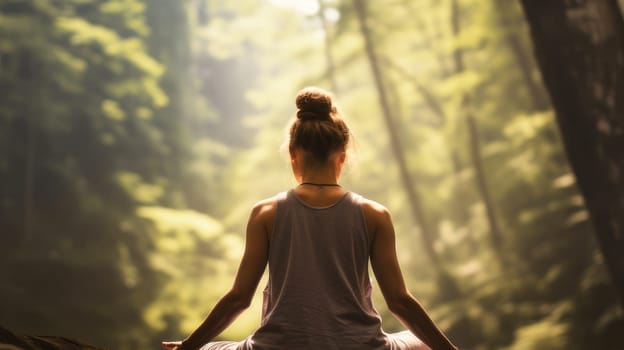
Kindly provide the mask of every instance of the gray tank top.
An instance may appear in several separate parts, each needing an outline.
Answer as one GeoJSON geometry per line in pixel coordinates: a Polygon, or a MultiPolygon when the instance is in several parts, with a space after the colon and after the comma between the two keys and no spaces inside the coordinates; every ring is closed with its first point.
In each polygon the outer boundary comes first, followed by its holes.
{"type": "Polygon", "coordinates": [[[277,210],[269,250],[269,280],[264,292],[263,314],[260,328],[246,340],[247,347],[259,350],[270,349],[376,350],[389,348],[388,341],[381,327],[381,319],[372,302],[371,296],[372,288],[368,270],[369,251],[370,245],[360,196],[349,191],[333,205],[323,208],[310,207],[300,200],[292,190],[278,195],[277,210]]]}

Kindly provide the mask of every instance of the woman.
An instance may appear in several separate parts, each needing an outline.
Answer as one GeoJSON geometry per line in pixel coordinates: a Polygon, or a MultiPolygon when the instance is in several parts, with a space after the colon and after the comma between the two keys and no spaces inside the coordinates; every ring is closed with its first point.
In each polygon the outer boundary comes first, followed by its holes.
{"type": "Polygon", "coordinates": [[[239,350],[287,349],[298,350],[395,350],[456,349],[437,327],[406,287],[396,258],[394,229],[388,210],[378,203],[346,190],[338,184],[350,136],[349,129],[336,110],[328,93],[318,88],[305,88],[296,96],[297,116],[289,130],[289,151],[293,173],[299,185],[291,190],[255,204],[248,221],[245,250],[233,287],[218,302],[212,311],[199,327],[182,342],[162,342],[166,349],[239,350]],[[265,291],[261,326],[242,342],[210,341],[228,326],[249,304],[268,262],[269,280],[265,291]],[[372,304],[368,263],[369,259],[388,307],[410,331],[388,334],[381,329],[381,318],[372,304]]]}

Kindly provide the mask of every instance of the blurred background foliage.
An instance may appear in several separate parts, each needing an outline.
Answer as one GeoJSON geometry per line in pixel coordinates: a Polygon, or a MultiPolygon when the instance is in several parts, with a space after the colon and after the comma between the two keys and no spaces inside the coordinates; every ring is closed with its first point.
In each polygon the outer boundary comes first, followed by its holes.
{"type": "MultiPolygon", "coordinates": [[[[386,205],[393,213],[404,274],[412,291],[457,344],[468,349],[622,349],[623,315],[594,239],[588,215],[565,156],[547,94],[541,82],[520,5],[513,1],[439,0],[340,1],[336,0],[185,0],[3,0],[0,9],[0,325],[18,332],[64,335],[115,349],[154,349],[160,340],[181,338],[197,326],[220,295],[230,287],[241,254],[247,214],[255,201],[295,185],[282,144],[287,123],[294,115],[294,95],[302,86],[315,85],[331,90],[356,137],[342,184],[386,205]]],[[[259,323],[262,282],[253,305],[221,336],[232,339],[246,337],[259,323]]],[[[375,298],[387,331],[400,328],[377,292],[375,298]]]]}

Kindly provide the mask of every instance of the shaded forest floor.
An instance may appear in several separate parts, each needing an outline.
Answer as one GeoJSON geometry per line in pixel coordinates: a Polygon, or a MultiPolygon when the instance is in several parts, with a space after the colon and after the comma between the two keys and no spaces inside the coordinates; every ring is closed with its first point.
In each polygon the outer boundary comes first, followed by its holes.
{"type": "Polygon", "coordinates": [[[73,339],[57,336],[44,336],[22,335],[18,335],[4,328],[0,327],[0,350],[82,350],[104,350],[106,349],[82,343],[73,339]]]}

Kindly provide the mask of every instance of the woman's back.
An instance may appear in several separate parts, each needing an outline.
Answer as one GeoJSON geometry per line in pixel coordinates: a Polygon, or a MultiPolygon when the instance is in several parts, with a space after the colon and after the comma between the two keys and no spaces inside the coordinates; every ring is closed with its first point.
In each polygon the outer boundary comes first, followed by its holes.
{"type": "Polygon", "coordinates": [[[371,284],[368,272],[368,264],[370,245],[364,214],[360,204],[361,196],[347,191],[331,205],[326,207],[312,207],[291,191],[278,195],[275,219],[269,245],[269,281],[265,291],[262,325],[251,338],[254,349],[384,349],[387,345],[381,326],[381,320],[371,301],[371,284]]]}

